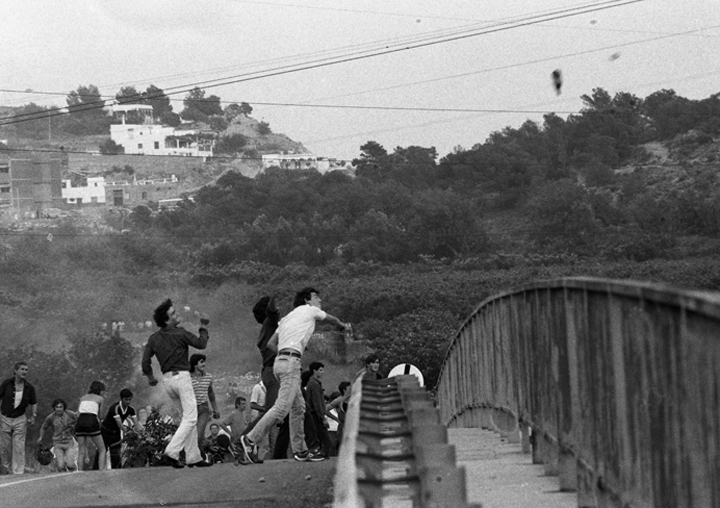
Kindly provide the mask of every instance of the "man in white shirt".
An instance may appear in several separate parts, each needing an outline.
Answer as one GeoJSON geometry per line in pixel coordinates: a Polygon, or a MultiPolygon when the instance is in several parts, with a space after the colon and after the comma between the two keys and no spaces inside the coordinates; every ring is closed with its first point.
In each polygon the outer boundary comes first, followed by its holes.
{"type": "Polygon", "coordinates": [[[259,463],[257,443],[261,443],[271,427],[284,418],[289,412],[290,416],[290,425],[291,445],[295,459],[299,461],[319,461],[324,459],[321,452],[309,452],[306,445],[303,426],[305,405],[301,390],[300,380],[302,367],[301,360],[306,346],[315,329],[316,321],[326,321],[345,329],[350,326],[322,310],[322,301],[314,288],[308,287],[297,293],[294,303],[294,309],[280,321],[277,331],[269,342],[277,341],[278,354],[275,360],[273,372],[280,382],[278,397],[275,403],[257,423],[253,429],[241,439],[245,463],[259,463]]]}
{"type": "Polygon", "coordinates": [[[250,401],[250,406],[251,410],[250,417],[250,421],[254,421],[258,416],[262,412],[264,412],[265,401],[266,395],[266,389],[264,384],[261,379],[257,384],[254,385],[251,392],[250,401]]]}

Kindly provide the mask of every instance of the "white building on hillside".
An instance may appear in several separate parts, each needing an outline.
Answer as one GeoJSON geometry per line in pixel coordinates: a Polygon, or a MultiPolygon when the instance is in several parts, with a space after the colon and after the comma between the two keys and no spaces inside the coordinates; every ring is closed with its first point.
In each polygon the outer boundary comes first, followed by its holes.
{"type": "Polygon", "coordinates": [[[61,197],[65,203],[78,205],[85,204],[103,204],[106,202],[105,177],[89,177],[82,180],[80,185],[73,186],[72,179],[61,179],[61,197]]]}
{"type": "Polygon", "coordinates": [[[262,155],[262,164],[263,170],[273,167],[279,167],[285,169],[302,169],[317,168],[317,158],[314,154],[306,153],[304,154],[268,154],[262,155]]]}
{"type": "Polygon", "coordinates": [[[354,174],[354,168],[350,161],[339,160],[335,158],[319,157],[309,153],[303,154],[267,154],[262,156],[262,164],[263,170],[273,167],[279,167],[285,169],[308,169],[312,168],[316,169],[323,174],[331,171],[342,170],[354,174]]]}
{"type": "Polygon", "coordinates": [[[111,125],[111,138],[115,143],[122,145],[126,154],[171,155],[205,157],[212,156],[212,151],[215,141],[215,132],[208,130],[164,126],[155,122],[152,106],[139,104],[123,104],[113,106],[114,117],[122,123],[111,125]]]}

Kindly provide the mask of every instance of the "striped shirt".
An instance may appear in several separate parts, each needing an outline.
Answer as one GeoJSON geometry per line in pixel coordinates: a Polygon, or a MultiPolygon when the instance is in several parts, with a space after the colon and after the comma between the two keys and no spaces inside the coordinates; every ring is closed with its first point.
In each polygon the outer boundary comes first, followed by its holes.
{"type": "Polygon", "coordinates": [[[212,375],[206,373],[206,374],[199,376],[192,375],[191,378],[192,385],[197,403],[199,405],[208,402],[209,391],[213,389],[211,388],[212,382],[212,375]]]}

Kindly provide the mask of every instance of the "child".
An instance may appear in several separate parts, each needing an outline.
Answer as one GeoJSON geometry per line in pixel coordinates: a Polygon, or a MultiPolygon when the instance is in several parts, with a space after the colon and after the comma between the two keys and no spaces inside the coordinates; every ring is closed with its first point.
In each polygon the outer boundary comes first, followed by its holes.
{"type": "Polygon", "coordinates": [[[83,459],[83,463],[89,463],[89,457],[85,456],[87,452],[86,445],[88,439],[92,440],[96,447],[98,452],[98,469],[104,470],[106,465],[106,449],[101,434],[101,428],[99,416],[101,406],[104,401],[102,395],[105,390],[105,385],[99,381],[93,381],[90,386],[87,394],[81,397],[79,402],[78,415],[75,431],[78,440],[79,450],[78,456],[83,459]]]}

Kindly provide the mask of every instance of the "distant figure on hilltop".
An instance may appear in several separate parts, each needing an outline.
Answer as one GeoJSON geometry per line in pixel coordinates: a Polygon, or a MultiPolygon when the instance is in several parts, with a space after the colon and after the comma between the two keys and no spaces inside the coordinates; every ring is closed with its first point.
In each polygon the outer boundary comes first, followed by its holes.
{"type": "Polygon", "coordinates": [[[205,349],[209,339],[208,329],[209,320],[205,318],[200,319],[199,337],[178,326],[182,320],[176,313],[171,300],[167,299],[155,309],[153,318],[160,330],[151,335],[145,347],[142,360],[142,371],[147,376],[150,386],[155,386],[159,383],[153,374],[151,359],[155,355],[164,378],[163,386],[168,396],[173,400],[180,403],[182,410],[181,423],[163,452],[166,462],[176,468],[181,468],[185,465],[180,460],[180,452],[184,450],[186,463],[190,467],[202,467],[213,465],[204,459],[198,446],[197,422],[198,418],[196,400],[190,376],[190,365],[188,359],[188,348],[205,349]]]}

